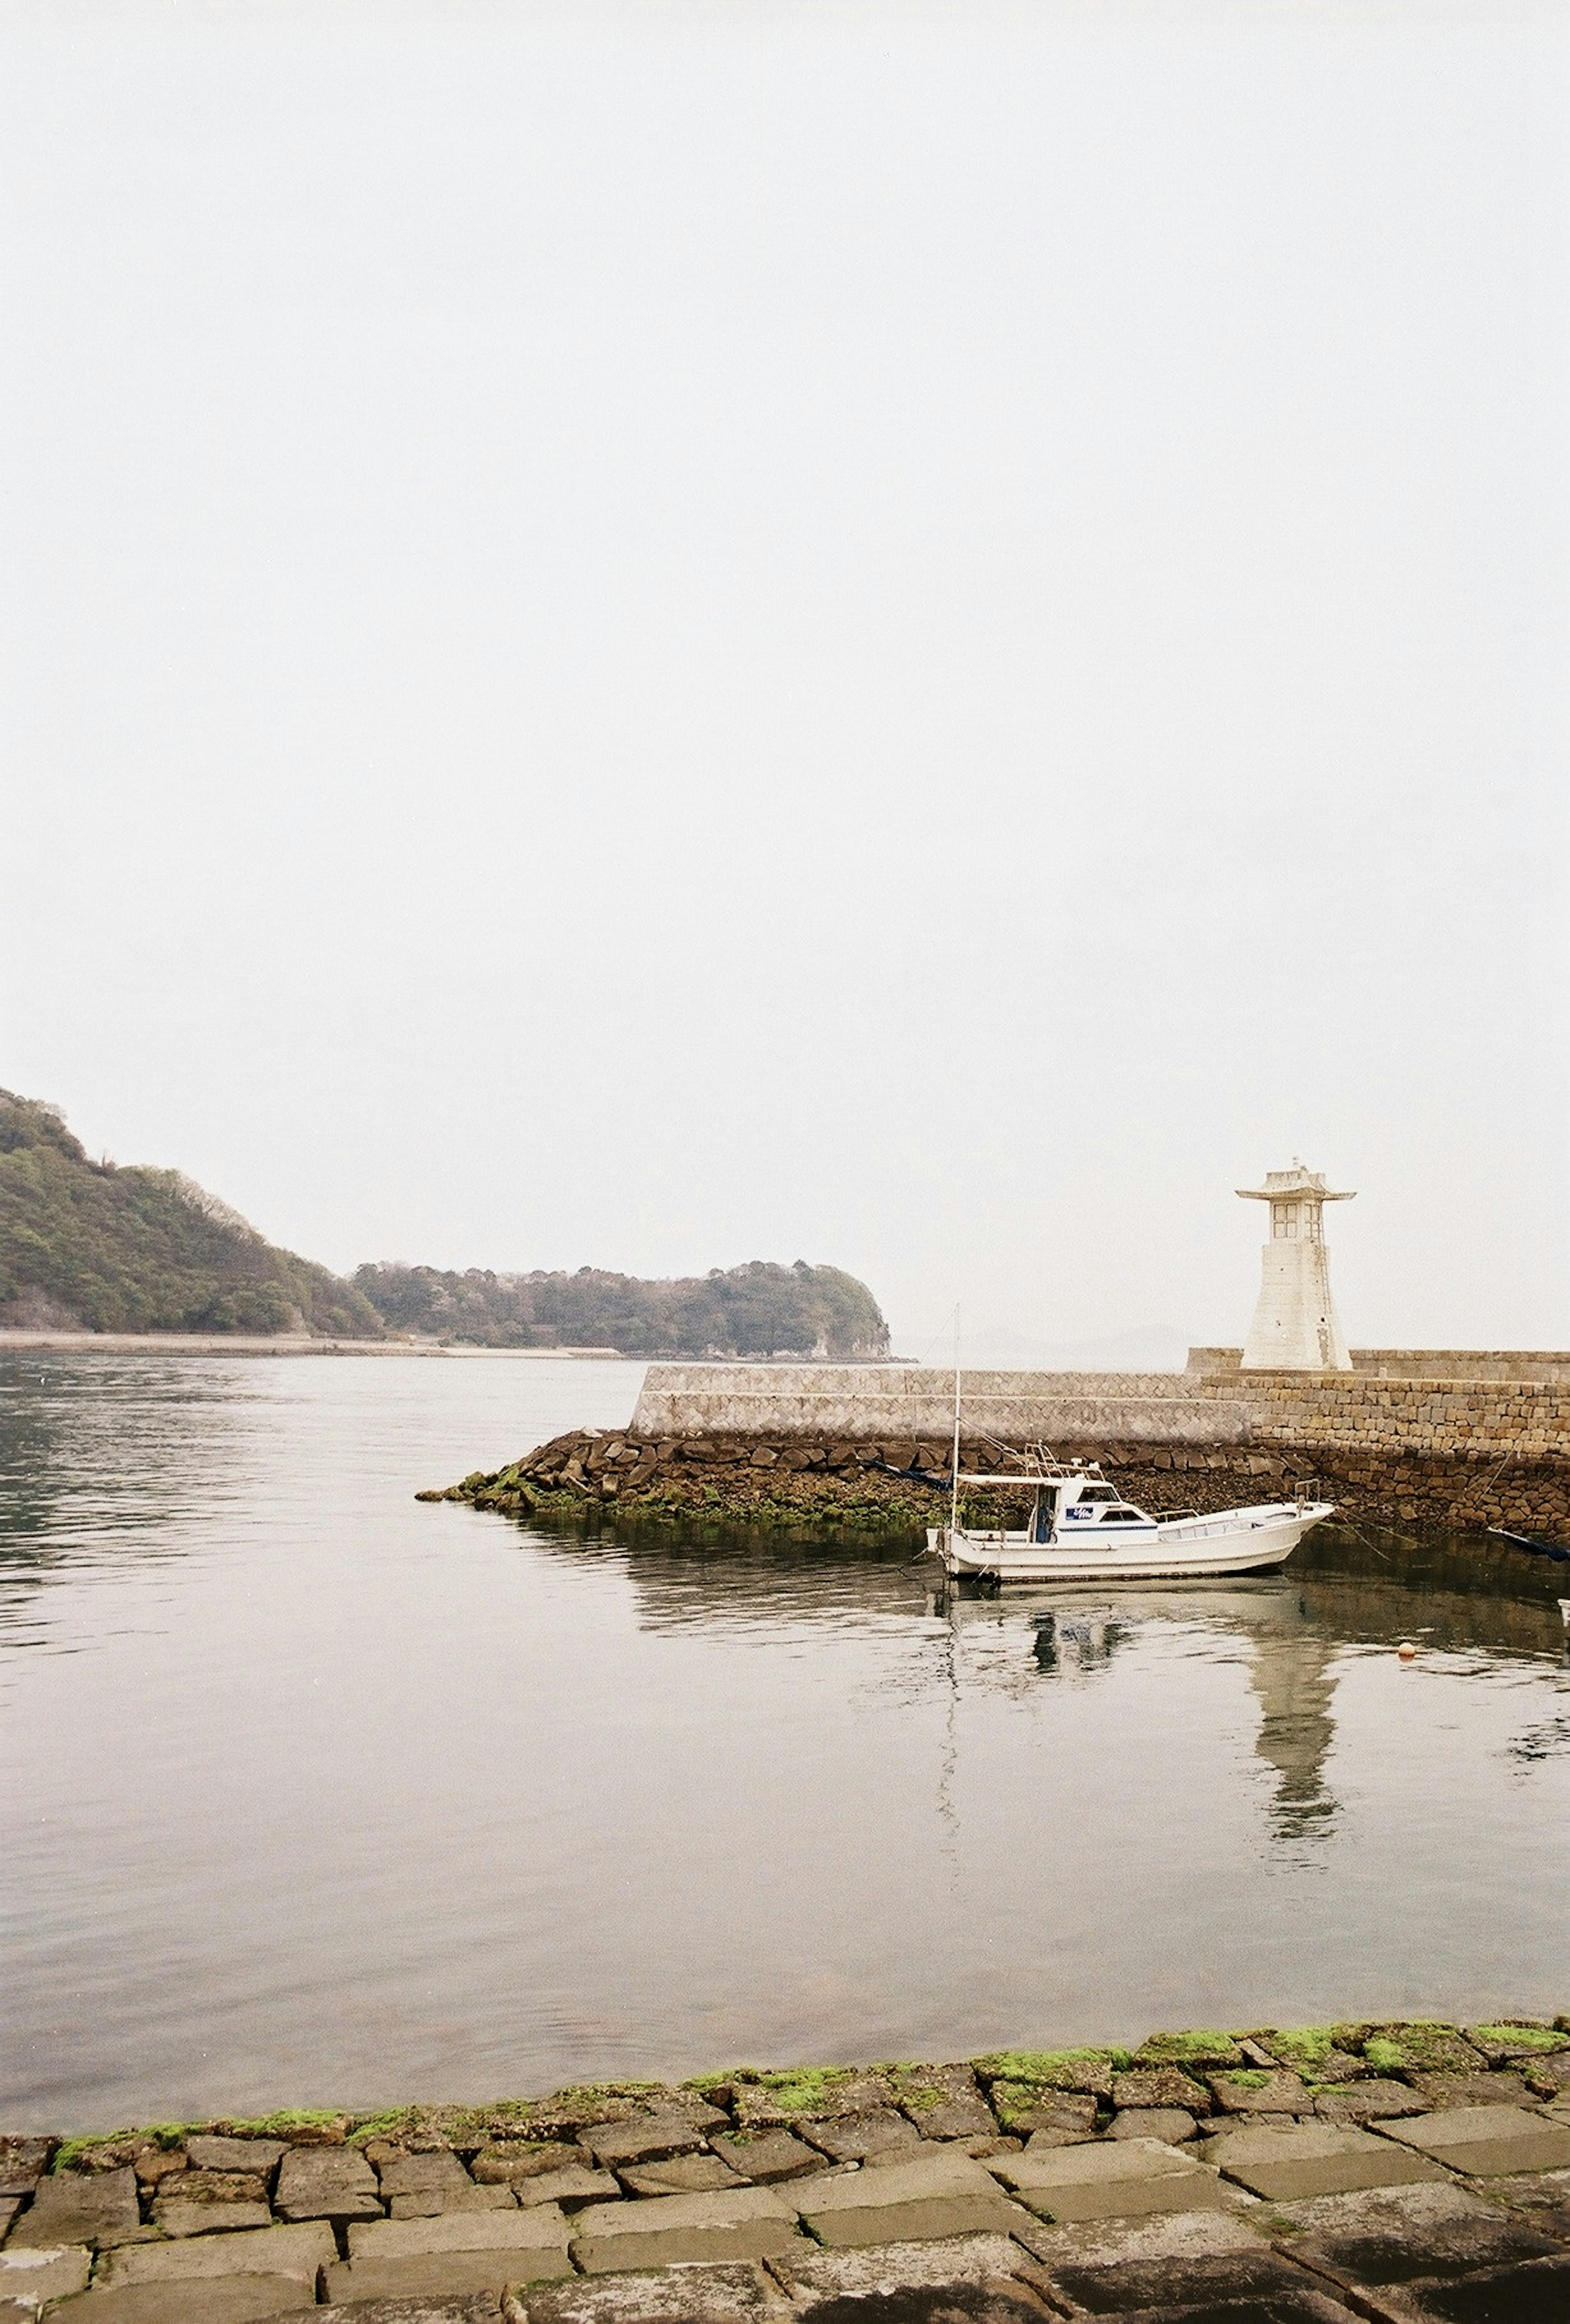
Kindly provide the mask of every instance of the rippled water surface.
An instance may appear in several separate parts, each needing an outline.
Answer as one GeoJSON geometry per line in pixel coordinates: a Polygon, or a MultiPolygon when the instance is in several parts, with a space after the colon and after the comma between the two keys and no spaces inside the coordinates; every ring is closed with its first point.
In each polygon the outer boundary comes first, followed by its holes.
{"type": "Polygon", "coordinates": [[[503,2095],[596,2076],[814,2058],[959,2055],[1003,2043],[1136,2035],[1155,2025],[1569,2006],[1570,1679],[1553,1569],[1481,1540],[1320,1530],[1280,1577],[1126,1591],[1024,1594],[937,1614],[910,1545],[573,1539],[411,1497],[577,1423],[624,1424],[641,1376],[633,1364],[498,1360],[89,1357],[0,1359],[0,1882],[5,2120],[64,2126],[333,2101],[503,2095]]]}

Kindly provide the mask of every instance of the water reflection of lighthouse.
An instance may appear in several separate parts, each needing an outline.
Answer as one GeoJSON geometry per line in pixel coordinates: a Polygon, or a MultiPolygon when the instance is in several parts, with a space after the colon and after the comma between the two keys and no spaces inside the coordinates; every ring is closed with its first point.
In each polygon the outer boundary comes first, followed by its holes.
{"type": "Polygon", "coordinates": [[[1338,1808],[1325,1784],[1324,1769],[1334,1732],[1333,1645],[1310,1618],[1304,1595],[1288,1583],[1272,1582],[1216,1588],[1199,1583],[1178,1591],[1141,1592],[1136,1610],[1090,1602],[1065,1603],[1060,1593],[1052,1609],[1035,1612],[1035,1663],[1041,1673],[1092,1674],[1108,1666],[1119,1648],[1150,1621],[1191,1624],[1246,1637],[1251,1648],[1248,1676],[1262,1713],[1254,1752],[1276,1773],[1270,1820],[1279,1839],[1301,1840],[1325,1831],[1338,1808]]]}

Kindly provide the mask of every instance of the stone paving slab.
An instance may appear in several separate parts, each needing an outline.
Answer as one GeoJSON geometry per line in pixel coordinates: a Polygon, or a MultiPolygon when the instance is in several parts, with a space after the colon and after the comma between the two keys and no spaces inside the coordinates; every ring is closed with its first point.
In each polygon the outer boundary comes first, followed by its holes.
{"type": "Polygon", "coordinates": [[[1534,2098],[1519,2073],[1482,2071],[1472,2073],[1416,2073],[1411,2080],[1412,2093],[1431,2111],[1486,2105],[1512,2105],[1528,2108],[1535,2105],[1534,2098]]]}
{"type": "Polygon", "coordinates": [[[1261,2198],[1279,2203],[1383,2185],[1437,2179],[1444,2175],[1436,2164],[1408,2150],[1399,2163],[1390,2158],[1401,2149],[1366,2131],[1315,2123],[1242,2131],[1211,2141],[1207,2155],[1225,2176],[1261,2198]]]}
{"type": "MultiPolygon", "coordinates": [[[[584,2130],[578,2143],[601,2168],[614,2168],[698,2151],[704,2146],[706,2127],[688,2117],[677,2116],[650,2116],[629,2122],[584,2130]]],[[[729,2117],[716,2114],[714,2127],[726,2126],[729,2117]]]]}
{"type": "Polygon", "coordinates": [[[792,2221],[764,2218],[722,2227],[680,2228],[673,2227],[651,2233],[576,2239],[572,2246],[573,2262],[586,2275],[597,2275],[626,2270],[767,2259],[788,2251],[802,2239],[792,2221]]]}
{"type": "Polygon", "coordinates": [[[914,2151],[922,2144],[919,2132],[906,2116],[891,2108],[883,2108],[803,2126],[803,2137],[821,2153],[835,2162],[866,2162],[900,2150],[914,2151]]]}
{"type": "Polygon", "coordinates": [[[7,2251],[87,2243],[103,2247],[127,2239],[141,2239],[143,2232],[134,2170],[129,2167],[92,2175],[70,2172],[50,2175],[40,2181],[31,2207],[11,2230],[5,2247],[7,2251]]]}
{"type": "Polygon", "coordinates": [[[250,2319],[274,2317],[300,2310],[301,2287],[296,2277],[244,2274],[229,2277],[132,2285],[115,2290],[92,2290],[48,2310],[48,2324],[250,2324],[250,2319]]]}
{"type": "Polygon", "coordinates": [[[21,2135],[0,2135],[0,2194],[18,2196],[31,2194],[47,2166],[55,2144],[54,2140],[21,2135]]]}
{"type": "Polygon", "coordinates": [[[1473,2175],[1492,2176],[1570,2166],[1570,2127],[1513,2107],[1464,2107],[1381,2126],[1385,2139],[1408,2145],[1460,2172],[1473,2175]]]}
{"type": "Polygon", "coordinates": [[[867,2205],[805,2218],[805,2223],[815,2238],[830,2248],[845,2249],[979,2235],[1009,2236],[1017,2225],[1028,2231],[1033,2224],[1031,2216],[994,2190],[991,2196],[965,2194],[924,2198],[882,2205],[867,2205]]]}
{"type": "Polygon", "coordinates": [[[1282,2287],[1234,2301],[1203,2299],[1196,2302],[1122,2310],[1118,2324],[1348,2324],[1349,2310],[1323,2291],[1306,2284],[1282,2287]]]}
{"type": "Polygon", "coordinates": [[[555,2206],[543,2205],[504,2211],[448,2213],[427,2218],[398,2221],[380,2219],[349,2226],[346,2237],[350,2260],[389,2260],[437,2253],[494,2251],[514,2253],[542,2249],[566,2250],[570,2235],[566,2217],[555,2206]]]}
{"type": "Polygon", "coordinates": [[[786,2129],[771,2129],[732,2135],[713,2134],[709,2142],[716,2154],[742,2176],[756,2183],[774,2183],[825,2169],[824,2155],[786,2129]]]}
{"type": "Polygon", "coordinates": [[[476,2153],[471,2172],[477,2183],[503,2183],[516,2186],[522,2180],[560,2169],[582,2167],[585,2162],[584,2151],[576,2142],[493,2142],[476,2153]]]}
{"type": "Polygon", "coordinates": [[[176,2239],[240,2231],[270,2229],[273,2218],[263,2193],[252,2200],[224,2201],[207,2198],[189,2199],[179,2193],[155,2200],[152,2209],[152,2221],[164,2236],[176,2239]]]}
{"type": "Polygon", "coordinates": [[[608,2171],[592,2169],[583,2163],[568,2169],[522,2181],[509,2192],[521,2207],[532,2208],[543,2203],[578,2208],[590,2201],[619,2200],[623,2190],[618,2178],[608,2171]]]}
{"type": "Polygon", "coordinates": [[[998,2118],[1009,2131],[1030,2135],[1043,2131],[1057,2131],[1088,2136],[1094,2129],[1098,2102],[1094,2096],[1048,2089],[1023,2088],[995,2084],[992,2098],[998,2118]]]}
{"type": "Polygon", "coordinates": [[[1191,2113],[1169,2107],[1141,2107],[1121,2110],[1114,2120],[1109,2135],[1114,2139],[1151,2139],[1166,2144],[1177,2144],[1196,2136],[1198,2126],[1196,2119],[1191,2113]]]}
{"type": "Polygon", "coordinates": [[[206,2280],[245,2273],[259,2273],[294,2278],[314,2293],[319,2269],[337,2259],[337,2250],[332,2228],[325,2222],[278,2227],[242,2234],[121,2246],[103,2255],[98,2263],[94,2286],[115,2289],[140,2282],[206,2280]]]}
{"type": "Polygon", "coordinates": [[[531,2291],[519,2307],[528,2324],[768,2324],[790,2313],[783,2295],[757,2264],[723,2263],[642,2272],[635,2271],[564,2282],[531,2291]]]}
{"type": "Polygon", "coordinates": [[[1373,2121],[1398,2118],[1423,2112],[1428,2102],[1408,2084],[1376,2079],[1343,2085],[1332,2092],[1319,2092],[1315,2102],[1315,2116],[1343,2127],[1356,2127],[1373,2121]]]}
{"type": "Polygon", "coordinates": [[[448,2250],[356,2259],[330,2265],[323,2273],[328,2301],[350,2305],[370,2300],[444,2300],[488,2292],[497,2300],[507,2286],[571,2274],[573,2266],[565,2249],[541,2247],[527,2250],[448,2250]]]}
{"type": "Polygon", "coordinates": [[[18,2246],[14,2242],[0,2253],[0,2298],[40,2303],[46,2300],[62,2299],[84,2290],[88,2283],[94,2255],[87,2246],[18,2246]]]}
{"type": "Polygon", "coordinates": [[[427,2153],[400,2153],[376,2163],[376,2172],[381,2192],[386,2198],[445,2191],[474,2184],[458,2156],[448,2149],[427,2153]]]}
{"type": "Polygon", "coordinates": [[[308,2317],[313,2324],[492,2324],[500,2313],[500,2302],[496,2295],[484,2292],[447,2299],[400,2298],[354,2302],[351,2306],[312,2307],[293,2313],[281,2324],[302,2324],[308,2317]]]}
{"type": "Polygon", "coordinates": [[[1163,2258],[1189,2260],[1268,2250],[1270,2243],[1258,2206],[1247,2210],[1200,2210],[1133,2218],[1117,2217],[1053,2226],[1039,2225],[1031,2236],[1030,2252],[1055,2279],[1061,2268],[1111,2273],[1128,2264],[1143,2266],[1163,2258]]]}
{"type": "Polygon", "coordinates": [[[836,2077],[825,2077],[813,2090],[809,2105],[800,2104],[792,2089],[742,2083],[734,2089],[734,2119],[741,2127],[800,2127],[808,2118],[820,2121],[845,2115],[863,2113],[891,2102],[893,2090],[888,2078],[880,2072],[850,2070],[836,2077]]]}
{"type": "Polygon", "coordinates": [[[737,2190],[652,2198],[634,2202],[593,2205],[579,2215],[574,2224],[573,2256],[585,2273],[704,2261],[753,2261],[788,2247],[797,2233],[796,2209],[771,2189],[748,2187],[737,2190]]]}
{"type": "Polygon", "coordinates": [[[374,2219],[383,2216],[376,2177],[369,2163],[356,2151],[340,2147],[291,2148],[281,2163],[274,2200],[276,2209],[285,2220],[296,2222],[323,2218],[346,2221],[374,2219]]]}
{"type": "Polygon", "coordinates": [[[1112,2077],[1112,2102],[1120,2112],[1126,2108],[1175,2108],[1196,2116],[1213,2112],[1214,2101],[1206,2087],[1175,2066],[1130,2070],[1112,2077]]]}
{"type": "Polygon", "coordinates": [[[631,2195],[642,2196],[716,2191],[749,2183],[746,2177],[734,2170],[716,2154],[700,2154],[624,2169],[617,2175],[631,2195]]]}
{"type": "Polygon", "coordinates": [[[810,2246],[770,2263],[770,2272],[790,2296],[795,2310],[810,2309],[826,2301],[882,2294],[925,2286],[984,2282],[1023,2273],[1028,2280],[1039,2280],[1041,2272],[1015,2242],[1004,2234],[982,2234],[844,2250],[817,2249],[810,2246]]]}
{"type": "MultiPolygon", "coordinates": [[[[424,2192],[394,2195],[389,2204],[390,2216],[395,2219],[437,2216],[448,2211],[513,2209],[517,2200],[513,2190],[503,2185],[478,2185],[465,2177],[461,2184],[424,2192]]],[[[559,2200],[561,2189],[551,2189],[546,2200],[559,2200]]],[[[578,2175],[598,2181],[602,2174],[586,2172],[578,2175]]]]}
{"type": "Polygon", "coordinates": [[[1042,2230],[1032,2247],[1057,2290],[1085,2313],[1111,2315],[1160,2302],[1259,2299],[1299,2286],[1303,2280],[1251,2221],[1242,2214],[1210,2211],[1075,2225],[1042,2230]]]}
{"type": "MultiPolygon", "coordinates": [[[[871,2163],[855,2172],[832,2173],[780,2190],[777,2198],[814,2219],[840,2210],[870,2208],[962,2195],[995,2198],[1000,2192],[994,2170],[1004,2168],[1003,2163],[992,2167],[954,2150],[928,2145],[917,2147],[907,2158],[871,2163]]],[[[1004,2160],[1010,2168],[1023,2158],[1011,2156],[1004,2160]]]]}
{"type": "Polygon", "coordinates": [[[1381,2293],[1380,2303],[1391,2324],[1564,2324],[1570,2312],[1570,2256],[1531,2261],[1462,2276],[1417,2282],[1381,2293]]]}
{"type": "Polygon", "coordinates": [[[1296,2231],[1279,2239],[1278,2248],[1300,2263],[1327,2273],[1345,2287],[1376,2288],[1555,2255],[1560,2247],[1522,2217],[1447,2181],[1322,2197],[1279,2208],[1273,2217],[1296,2231]]]}
{"type": "Polygon", "coordinates": [[[1242,2075],[1211,2074],[1207,2079],[1212,2095],[1223,2114],[1299,2114],[1312,2111],[1314,2102],[1298,2074],[1279,2070],[1244,2070],[1242,2075]]]}
{"type": "Polygon", "coordinates": [[[1224,2189],[1216,2173],[1192,2157],[1155,2140],[1130,2140],[1069,2146],[1045,2153],[995,2159],[990,2166],[995,2175],[1034,2211],[1048,2213],[1053,2220],[1087,2219],[1221,2207],[1237,2200],[1224,2189]]]}
{"type": "Polygon", "coordinates": [[[253,2173],[269,2180],[288,2150],[282,2141],[214,2135],[192,2135],[185,2140],[185,2149],[191,2169],[253,2173]]]}
{"type": "Polygon", "coordinates": [[[1539,2231],[1570,2244],[1570,2170],[1536,2174],[1492,2178],[1488,2186],[1488,2195],[1526,2216],[1539,2231]]]}
{"type": "Polygon", "coordinates": [[[1062,2311],[1045,2303],[1033,2290],[1014,2278],[992,2278],[983,2281],[908,2287],[885,2293],[850,2294],[820,2302],[809,2311],[815,2324],[1041,2324],[1044,2318],[1056,2319],[1062,2311]]]}

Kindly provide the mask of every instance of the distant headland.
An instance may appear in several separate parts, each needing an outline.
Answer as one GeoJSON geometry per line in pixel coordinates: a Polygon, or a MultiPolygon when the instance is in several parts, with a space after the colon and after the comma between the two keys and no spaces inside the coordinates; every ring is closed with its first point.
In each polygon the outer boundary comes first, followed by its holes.
{"type": "Polygon", "coordinates": [[[0,1338],[21,1334],[32,1343],[153,1340],[165,1346],[217,1340],[238,1351],[304,1352],[319,1346],[395,1351],[439,1348],[605,1355],[876,1359],[888,1355],[889,1331],[871,1289],[836,1267],[757,1261],[695,1278],[650,1281],[590,1268],[567,1272],[447,1271],[386,1261],[361,1266],[351,1281],[263,1239],[239,1213],[177,1170],[91,1160],[57,1107],[0,1090],[0,1338]]]}

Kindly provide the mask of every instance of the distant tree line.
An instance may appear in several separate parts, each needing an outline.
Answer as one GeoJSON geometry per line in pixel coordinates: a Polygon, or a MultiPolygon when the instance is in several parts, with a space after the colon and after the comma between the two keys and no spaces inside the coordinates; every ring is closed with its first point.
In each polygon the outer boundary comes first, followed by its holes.
{"type": "Polygon", "coordinates": [[[361,1266],[352,1282],[265,1240],[238,1213],[177,1171],[92,1161],[55,1107],[0,1090],[0,1326],[75,1328],[113,1333],[287,1333],[374,1340],[391,1333],[490,1347],[605,1346],[630,1354],[876,1356],[888,1352],[888,1330],[870,1289],[833,1267],[757,1262],[694,1278],[653,1282],[584,1267],[575,1273],[498,1274],[385,1264],[361,1266]]]}
{"type": "Polygon", "coordinates": [[[392,1331],[440,1340],[497,1347],[603,1346],[630,1354],[880,1356],[888,1353],[889,1332],[873,1294],[862,1281],[833,1267],[755,1261],[698,1277],[650,1281],[586,1267],[573,1273],[503,1274],[477,1268],[458,1272],[383,1262],[360,1267],[352,1281],[392,1331]]]}
{"type": "Polygon", "coordinates": [[[383,1329],[378,1314],[353,1286],[324,1268],[269,1244],[238,1213],[176,1171],[93,1162],[54,1107],[0,1091],[0,1324],[50,1325],[121,1333],[175,1332],[272,1334],[291,1331],[345,1337],[380,1337],[383,1329]]]}

